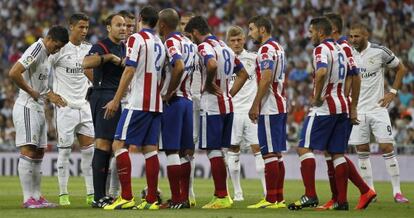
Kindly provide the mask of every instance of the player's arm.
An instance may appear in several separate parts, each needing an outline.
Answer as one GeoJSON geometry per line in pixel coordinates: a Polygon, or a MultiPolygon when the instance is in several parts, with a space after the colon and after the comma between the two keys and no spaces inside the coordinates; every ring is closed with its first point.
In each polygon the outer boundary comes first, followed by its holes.
{"type": "Polygon", "coordinates": [[[261,102],[264,96],[268,90],[271,84],[272,80],[272,73],[271,69],[267,69],[263,71],[262,71],[258,85],[257,92],[249,112],[249,118],[253,121],[251,122],[256,123],[260,113],[260,108],[261,102]]]}
{"type": "Polygon", "coordinates": [[[217,61],[213,58],[209,58],[207,62],[206,69],[207,73],[205,86],[205,90],[208,92],[217,96],[222,95],[222,91],[219,86],[218,87],[214,80],[216,78],[217,70],[217,61]]]}
{"type": "Polygon", "coordinates": [[[112,118],[118,109],[120,104],[120,102],[124,95],[134,75],[136,68],[133,66],[127,66],[124,70],[123,74],[122,74],[120,82],[114,98],[103,107],[105,109],[104,119],[108,119],[112,118]]]}
{"type": "Polygon", "coordinates": [[[167,92],[163,99],[165,101],[169,101],[173,94],[180,84],[181,78],[184,72],[184,63],[182,59],[177,59],[174,64],[171,74],[171,79],[168,87],[167,92]]]}
{"type": "Polygon", "coordinates": [[[328,71],[327,67],[321,67],[317,69],[315,73],[315,94],[312,105],[318,107],[322,105],[325,97],[323,97],[321,96],[325,79],[328,71]]]}
{"type": "Polygon", "coordinates": [[[234,61],[235,64],[234,71],[237,75],[236,79],[229,93],[230,93],[231,96],[235,96],[238,93],[245,83],[249,76],[246,70],[240,60],[236,57],[234,61]]]}
{"type": "Polygon", "coordinates": [[[110,61],[116,65],[121,65],[122,63],[122,59],[117,56],[113,54],[106,54],[100,55],[97,54],[93,55],[85,56],[85,57],[82,63],[82,67],[85,69],[91,68],[95,68],[100,66],[105,63],[110,61]]]}
{"type": "Polygon", "coordinates": [[[86,77],[87,77],[90,82],[93,82],[93,69],[91,68],[86,68],[88,69],[84,69],[84,73],[86,77]]]}
{"type": "Polygon", "coordinates": [[[359,98],[361,82],[361,78],[359,74],[355,74],[357,75],[351,75],[347,76],[346,80],[345,89],[346,96],[347,98],[350,94],[352,99],[350,107],[351,107],[351,112],[350,116],[352,124],[357,125],[360,123],[357,116],[357,109],[359,98]]]}
{"type": "Polygon", "coordinates": [[[20,62],[16,62],[12,67],[9,72],[9,76],[16,84],[19,88],[23,90],[27,93],[36,101],[37,101],[40,96],[40,93],[36,91],[31,87],[27,84],[23,78],[22,74],[24,73],[26,69],[24,67],[20,62]]]}
{"type": "Polygon", "coordinates": [[[50,101],[52,103],[59,107],[63,107],[67,106],[67,102],[58,94],[55,93],[51,90],[49,90],[46,94],[46,99],[50,101]]]}

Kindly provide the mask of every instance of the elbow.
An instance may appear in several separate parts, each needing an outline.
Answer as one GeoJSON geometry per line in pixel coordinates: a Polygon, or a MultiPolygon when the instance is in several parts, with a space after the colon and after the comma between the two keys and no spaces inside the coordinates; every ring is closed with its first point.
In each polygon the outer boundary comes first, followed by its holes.
{"type": "Polygon", "coordinates": [[[183,61],[177,61],[175,64],[175,71],[176,71],[178,75],[182,75],[185,69],[185,67],[183,61]]]}

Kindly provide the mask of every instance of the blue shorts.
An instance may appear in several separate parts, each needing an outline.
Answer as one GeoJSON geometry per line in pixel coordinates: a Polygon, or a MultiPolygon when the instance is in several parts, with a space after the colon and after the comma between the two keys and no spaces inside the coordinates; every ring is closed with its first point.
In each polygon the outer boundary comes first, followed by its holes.
{"type": "Polygon", "coordinates": [[[111,119],[104,119],[105,109],[103,108],[107,103],[113,99],[115,92],[110,90],[94,90],[89,98],[95,134],[95,138],[99,138],[113,141],[117,125],[121,115],[121,105],[119,108],[111,119]]]}
{"type": "Polygon", "coordinates": [[[348,142],[349,134],[350,122],[347,114],[338,114],[334,115],[314,116],[308,116],[305,121],[303,126],[299,143],[299,147],[308,148],[314,150],[327,151],[330,153],[335,153],[342,154],[346,151],[348,142]]]}
{"type": "Polygon", "coordinates": [[[184,97],[175,97],[167,104],[163,104],[163,112],[161,116],[161,140],[159,144],[159,150],[179,150],[190,149],[194,150],[193,133],[193,106],[192,101],[184,97]]]}
{"type": "Polygon", "coordinates": [[[286,131],[287,113],[282,114],[266,115],[260,115],[258,122],[258,137],[260,145],[261,153],[264,155],[270,153],[274,153],[284,151],[286,150],[286,131]]]}
{"type": "Polygon", "coordinates": [[[157,145],[159,137],[161,124],[161,113],[155,112],[148,112],[128,109],[124,109],[116,129],[115,139],[125,141],[126,144],[131,145],[143,146],[146,145],[157,145]]]}
{"type": "Polygon", "coordinates": [[[199,147],[200,149],[215,150],[221,150],[221,148],[226,148],[230,146],[231,142],[231,136],[233,120],[233,113],[214,115],[209,115],[205,112],[200,114],[200,132],[199,147]]]}

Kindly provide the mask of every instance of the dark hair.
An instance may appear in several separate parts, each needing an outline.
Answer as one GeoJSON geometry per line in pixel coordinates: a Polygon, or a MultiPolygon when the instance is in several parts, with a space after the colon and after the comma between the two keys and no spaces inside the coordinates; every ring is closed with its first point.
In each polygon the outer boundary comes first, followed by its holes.
{"type": "Polygon", "coordinates": [[[166,24],[169,27],[167,28],[173,29],[177,28],[177,27],[179,23],[179,17],[177,11],[171,8],[166,8],[168,9],[163,9],[159,14],[159,20],[166,24]]]}
{"type": "Polygon", "coordinates": [[[76,14],[72,14],[69,19],[69,25],[76,25],[79,21],[83,20],[81,21],[89,21],[89,17],[86,14],[82,13],[74,13],[76,14]]]}
{"type": "Polygon", "coordinates": [[[150,6],[144,6],[140,12],[140,16],[143,23],[144,24],[148,25],[149,27],[153,28],[156,26],[159,16],[158,18],[158,14],[154,7],[150,6]]]}
{"type": "Polygon", "coordinates": [[[62,44],[66,44],[69,40],[69,36],[68,31],[65,27],[61,26],[52,26],[49,30],[47,34],[47,36],[51,38],[54,41],[58,41],[64,43],[62,44]]]}
{"type": "Polygon", "coordinates": [[[189,32],[190,33],[194,31],[192,30],[197,30],[200,34],[205,35],[211,32],[210,31],[207,21],[202,17],[200,16],[196,16],[192,18],[191,18],[185,28],[185,32],[189,32]]]}
{"type": "Polygon", "coordinates": [[[328,36],[332,34],[332,25],[328,19],[329,18],[323,17],[315,17],[317,18],[313,18],[310,22],[310,25],[313,25],[317,31],[321,31],[325,34],[324,35],[328,36]]]}
{"type": "Polygon", "coordinates": [[[134,19],[135,19],[135,15],[129,11],[125,10],[122,10],[118,12],[119,15],[125,18],[134,19]]]}
{"type": "Polygon", "coordinates": [[[115,14],[111,14],[105,19],[104,24],[107,26],[111,26],[112,21],[115,16],[123,16],[117,13],[113,13],[115,14]]]}
{"type": "Polygon", "coordinates": [[[248,24],[253,23],[257,28],[264,27],[267,33],[271,33],[272,29],[272,25],[270,20],[267,18],[263,16],[255,16],[251,18],[250,18],[248,22],[248,24]]]}
{"type": "Polygon", "coordinates": [[[341,35],[343,27],[343,23],[342,19],[340,15],[335,13],[327,13],[326,15],[325,13],[325,17],[327,17],[331,23],[332,25],[332,26],[336,27],[337,30],[341,35]]]}

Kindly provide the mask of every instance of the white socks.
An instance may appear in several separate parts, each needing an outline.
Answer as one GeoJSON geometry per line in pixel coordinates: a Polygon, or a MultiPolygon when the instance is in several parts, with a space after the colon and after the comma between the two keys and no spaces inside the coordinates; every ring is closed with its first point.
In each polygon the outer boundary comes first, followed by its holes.
{"type": "Polygon", "coordinates": [[[23,202],[25,202],[30,198],[33,196],[33,163],[32,159],[28,158],[28,157],[21,155],[19,159],[18,168],[19,177],[23,193],[23,202]]]}
{"type": "Polygon", "coordinates": [[[369,158],[370,152],[357,152],[358,154],[358,164],[360,172],[362,177],[368,185],[368,186],[374,190],[375,190],[374,187],[373,180],[371,163],[369,158]]]}
{"type": "Polygon", "coordinates": [[[86,191],[87,195],[91,195],[94,194],[93,182],[92,169],[92,160],[94,152],[94,146],[92,143],[91,145],[83,148],[81,148],[81,167],[82,173],[84,177],[85,181],[86,191]]]}
{"type": "Polygon", "coordinates": [[[189,186],[189,197],[193,199],[195,198],[194,187],[194,178],[195,168],[195,164],[194,157],[192,156],[188,156],[191,167],[190,181],[189,186]]]}
{"type": "Polygon", "coordinates": [[[256,171],[261,181],[263,189],[263,193],[265,197],[266,195],[266,185],[264,171],[265,166],[263,157],[262,156],[261,152],[258,152],[254,154],[255,158],[255,161],[256,171]]]}
{"type": "Polygon", "coordinates": [[[33,159],[33,172],[32,176],[33,180],[32,187],[33,185],[33,195],[32,197],[38,201],[41,196],[41,186],[42,168],[41,170],[42,159],[33,159]]]}
{"type": "Polygon", "coordinates": [[[399,166],[396,156],[394,153],[395,152],[389,152],[391,153],[383,154],[384,160],[385,158],[385,163],[387,171],[391,178],[392,188],[393,186],[393,195],[394,197],[397,193],[401,193],[400,183],[399,166]]]}
{"type": "Polygon", "coordinates": [[[240,154],[240,152],[234,152],[228,151],[227,154],[227,162],[231,179],[234,189],[234,195],[237,196],[242,196],[243,191],[242,190],[240,182],[240,171],[241,167],[239,158],[240,154]]]}
{"type": "Polygon", "coordinates": [[[117,170],[116,158],[114,157],[112,157],[110,163],[110,168],[109,166],[110,172],[108,177],[109,185],[107,183],[107,187],[109,187],[108,191],[107,191],[109,195],[115,198],[115,197],[119,196],[120,187],[120,183],[117,170]]]}
{"type": "Polygon", "coordinates": [[[69,157],[71,153],[71,147],[66,147],[68,148],[58,148],[58,158],[57,162],[58,180],[59,185],[60,195],[67,194],[68,194],[67,186],[69,177],[69,157]]]}

